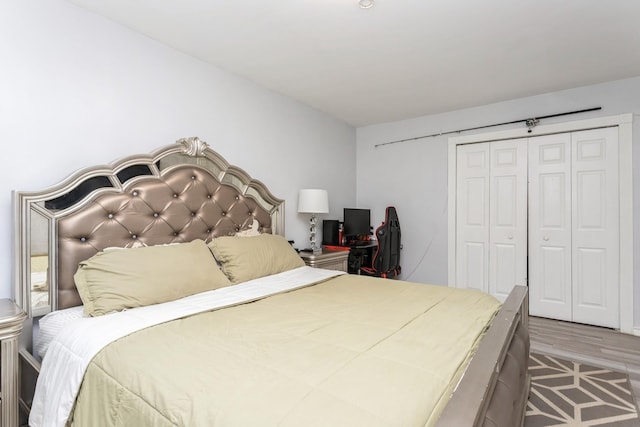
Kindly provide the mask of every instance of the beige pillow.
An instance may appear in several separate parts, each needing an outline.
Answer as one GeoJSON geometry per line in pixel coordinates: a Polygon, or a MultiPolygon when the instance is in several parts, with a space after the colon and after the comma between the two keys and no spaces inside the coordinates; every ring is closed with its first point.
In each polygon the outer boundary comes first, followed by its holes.
{"type": "Polygon", "coordinates": [[[87,315],[96,316],[120,310],[171,301],[194,294],[230,285],[229,281],[216,265],[214,258],[203,240],[195,240],[191,242],[174,245],[153,246],[101,252],[80,263],[74,278],[87,315]]]}
{"type": "Polygon", "coordinates": [[[265,233],[255,237],[245,237],[225,236],[216,238],[208,244],[216,258],[222,265],[222,270],[233,283],[238,283],[261,277],[286,271],[305,265],[303,261],[284,237],[265,233]]]}

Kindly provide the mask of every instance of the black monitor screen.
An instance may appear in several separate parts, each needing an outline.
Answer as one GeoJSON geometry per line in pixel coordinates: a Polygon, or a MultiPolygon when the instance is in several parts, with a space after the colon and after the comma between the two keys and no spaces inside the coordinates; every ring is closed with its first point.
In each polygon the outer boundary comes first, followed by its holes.
{"type": "Polygon", "coordinates": [[[344,208],[344,236],[366,235],[370,234],[370,209],[364,209],[344,208]]]}

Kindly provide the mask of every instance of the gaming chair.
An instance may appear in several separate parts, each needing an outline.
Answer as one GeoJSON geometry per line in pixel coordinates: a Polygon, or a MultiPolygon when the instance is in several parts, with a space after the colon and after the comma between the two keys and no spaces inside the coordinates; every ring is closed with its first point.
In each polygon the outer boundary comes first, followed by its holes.
{"type": "Polygon", "coordinates": [[[371,267],[362,267],[360,270],[361,274],[386,278],[396,278],[401,272],[400,260],[401,242],[401,230],[397,213],[395,207],[390,206],[386,208],[385,221],[377,228],[375,232],[378,243],[378,246],[373,257],[371,267]]]}

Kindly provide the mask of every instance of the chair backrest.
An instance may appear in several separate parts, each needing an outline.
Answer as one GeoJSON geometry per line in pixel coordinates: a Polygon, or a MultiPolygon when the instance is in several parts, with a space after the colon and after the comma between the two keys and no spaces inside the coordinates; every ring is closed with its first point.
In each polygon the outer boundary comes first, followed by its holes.
{"type": "Polygon", "coordinates": [[[394,277],[399,275],[401,268],[400,263],[401,241],[401,230],[399,221],[395,207],[386,207],[385,220],[376,230],[376,236],[378,243],[378,248],[374,255],[372,266],[376,273],[385,277],[394,277]]]}

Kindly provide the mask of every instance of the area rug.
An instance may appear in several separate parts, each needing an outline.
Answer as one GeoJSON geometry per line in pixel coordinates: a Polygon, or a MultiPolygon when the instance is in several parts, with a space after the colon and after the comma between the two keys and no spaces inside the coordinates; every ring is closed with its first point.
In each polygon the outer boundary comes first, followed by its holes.
{"type": "Polygon", "coordinates": [[[529,371],[533,379],[525,419],[525,427],[576,426],[595,426],[640,427],[640,421],[628,378],[626,374],[558,358],[531,353],[529,371]]]}

